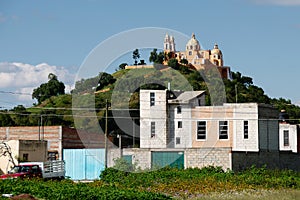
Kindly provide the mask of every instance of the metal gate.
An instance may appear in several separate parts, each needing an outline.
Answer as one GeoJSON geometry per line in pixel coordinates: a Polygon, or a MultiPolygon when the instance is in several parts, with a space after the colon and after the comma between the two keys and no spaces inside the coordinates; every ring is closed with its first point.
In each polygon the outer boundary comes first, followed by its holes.
{"type": "Polygon", "coordinates": [[[151,155],[151,166],[152,168],[159,167],[163,167],[168,166],[180,169],[183,169],[184,167],[184,153],[182,152],[152,152],[151,155]]]}
{"type": "Polygon", "coordinates": [[[105,150],[103,149],[64,149],[63,152],[63,158],[65,161],[66,176],[73,180],[92,180],[99,179],[100,173],[104,170],[105,166],[104,167],[105,159],[105,150]]]}

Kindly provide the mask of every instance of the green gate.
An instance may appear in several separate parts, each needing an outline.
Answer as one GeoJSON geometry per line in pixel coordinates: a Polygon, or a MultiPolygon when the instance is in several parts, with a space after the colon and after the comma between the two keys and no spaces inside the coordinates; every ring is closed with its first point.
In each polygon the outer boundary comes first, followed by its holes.
{"type": "Polygon", "coordinates": [[[158,167],[161,168],[166,166],[175,167],[173,168],[183,169],[184,167],[184,153],[182,152],[152,152],[151,155],[151,167],[154,168],[158,167]]]}

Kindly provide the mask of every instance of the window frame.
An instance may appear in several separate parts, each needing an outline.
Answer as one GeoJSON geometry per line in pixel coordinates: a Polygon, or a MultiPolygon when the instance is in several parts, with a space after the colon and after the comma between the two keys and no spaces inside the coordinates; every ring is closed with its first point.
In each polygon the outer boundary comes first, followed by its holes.
{"type": "Polygon", "coordinates": [[[155,122],[151,121],[150,126],[150,137],[153,138],[156,136],[155,131],[155,124],[156,126],[155,122]]]}
{"type": "Polygon", "coordinates": [[[249,121],[248,120],[244,120],[243,123],[243,129],[244,139],[249,139],[249,121]]]}
{"type": "Polygon", "coordinates": [[[150,92],[150,106],[155,106],[155,92],[150,92]]]}
{"type": "Polygon", "coordinates": [[[229,138],[229,134],[228,132],[229,128],[229,124],[228,120],[220,120],[218,124],[218,128],[219,128],[218,132],[218,136],[219,140],[228,140],[229,138]],[[222,133],[225,132],[226,132],[226,134],[222,133]],[[223,136],[227,135],[226,136],[226,137],[223,136]]]}
{"type": "Polygon", "coordinates": [[[284,147],[286,147],[290,145],[289,142],[289,130],[283,130],[283,143],[284,147]]]}
{"type": "Polygon", "coordinates": [[[177,145],[181,144],[181,140],[180,137],[177,137],[175,138],[176,142],[175,140],[176,145],[177,145]]]}
{"type": "Polygon", "coordinates": [[[202,141],[207,139],[207,121],[203,120],[199,121],[197,121],[197,127],[196,138],[198,141],[202,141]],[[205,124],[200,126],[204,129],[199,130],[201,129],[199,129],[200,125],[199,124],[202,122],[205,124]],[[202,136],[204,135],[204,138],[199,138],[199,135],[203,135],[202,136]],[[200,134],[198,133],[201,131],[205,133],[203,134],[204,133],[200,134]]]}
{"type": "Polygon", "coordinates": [[[177,106],[177,114],[181,114],[182,112],[182,107],[181,106],[177,106]]]}
{"type": "Polygon", "coordinates": [[[182,128],[183,124],[183,122],[182,121],[178,121],[177,124],[177,128],[180,129],[182,128]]]}

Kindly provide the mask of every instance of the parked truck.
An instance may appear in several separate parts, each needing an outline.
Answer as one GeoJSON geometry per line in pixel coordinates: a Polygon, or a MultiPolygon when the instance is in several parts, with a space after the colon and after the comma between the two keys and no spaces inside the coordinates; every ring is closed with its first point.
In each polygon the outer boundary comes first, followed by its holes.
{"type": "Polygon", "coordinates": [[[65,175],[65,170],[64,161],[53,160],[55,161],[37,162],[26,162],[20,163],[12,168],[8,173],[0,176],[0,179],[17,178],[22,178],[20,179],[27,178],[35,178],[56,179],[64,179],[65,175]]]}

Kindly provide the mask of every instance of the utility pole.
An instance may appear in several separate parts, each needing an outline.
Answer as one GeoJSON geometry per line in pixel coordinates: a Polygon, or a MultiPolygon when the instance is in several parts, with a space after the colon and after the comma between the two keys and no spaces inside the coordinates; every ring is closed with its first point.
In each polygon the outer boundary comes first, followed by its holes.
{"type": "Polygon", "coordinates": [[[107,138],[108,126],[107,128],[108,124],[108,101],[106,98],[106,102],[105,117],[105,139],[104,137],[105,141],[105,168],[107,168],[107,156],[108,158],[107,153],[108,155],[107,149],[108,151],[107,142],[107,138]]]}
{"type": "Polygon", "coordinates": [[[236,104],[238,100],[237,88],[237,84],[235,84],[235,88],[236,98],[236,104]]]}

